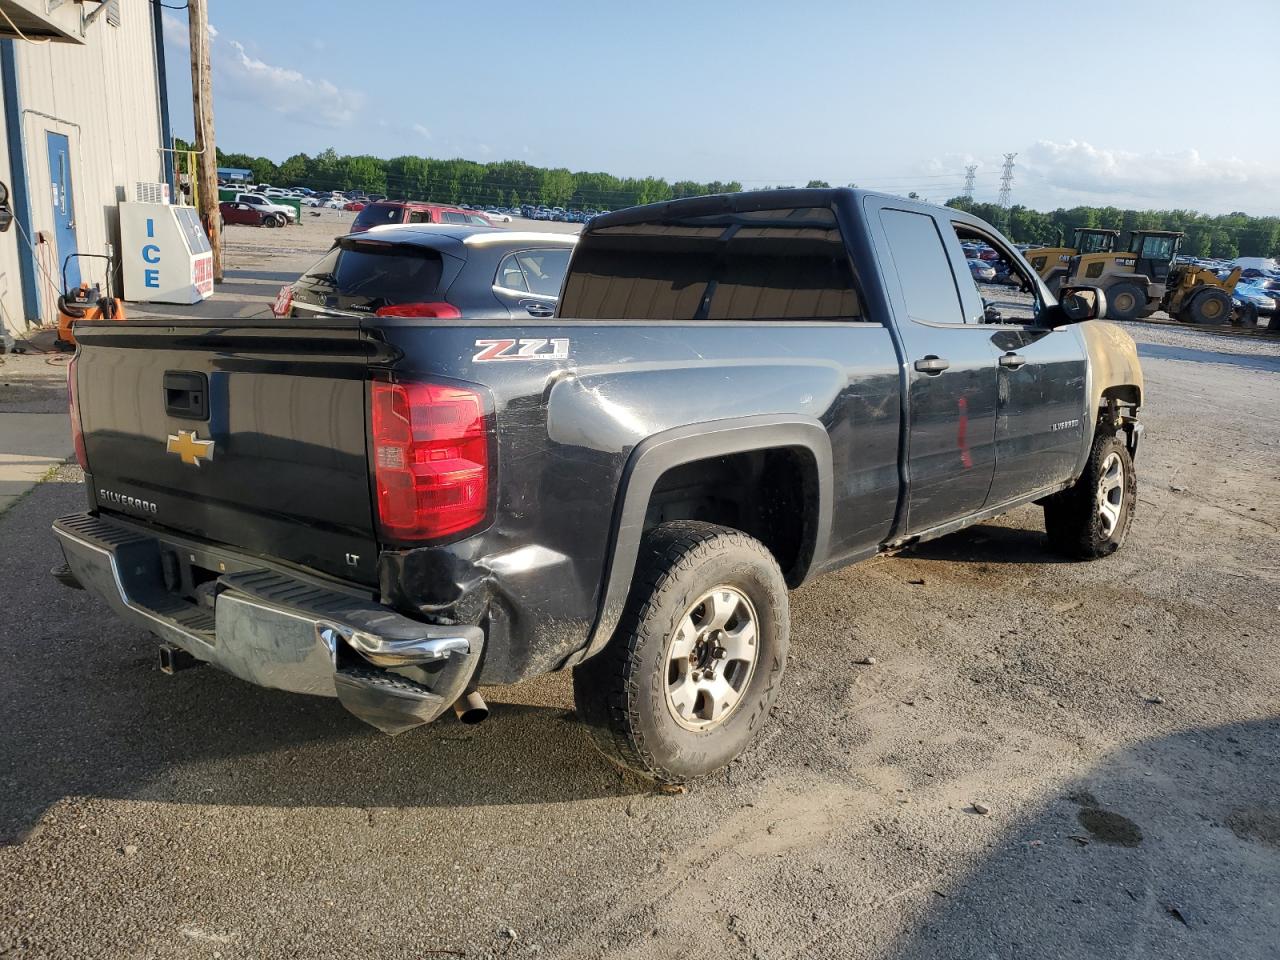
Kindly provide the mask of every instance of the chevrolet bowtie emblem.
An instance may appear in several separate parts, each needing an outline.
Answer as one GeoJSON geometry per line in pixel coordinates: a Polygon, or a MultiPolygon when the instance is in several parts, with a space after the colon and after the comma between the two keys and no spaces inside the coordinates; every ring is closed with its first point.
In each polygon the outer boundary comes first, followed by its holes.
{"type": "Polygon", "coordinates": [[[199,467],[202,460],[211,460],[214,455],[215,442],[211,440],[200,440],[194,431],[179,430],[176,435],[169,435],[167,439],[166,452],[178,455],[184,464],[199,467]]]}

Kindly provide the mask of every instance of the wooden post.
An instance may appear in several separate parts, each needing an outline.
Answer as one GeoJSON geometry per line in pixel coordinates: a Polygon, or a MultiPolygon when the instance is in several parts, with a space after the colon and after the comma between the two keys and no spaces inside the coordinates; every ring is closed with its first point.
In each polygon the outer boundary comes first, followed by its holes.
{"type": "Polygon", "coordinates": [[[207,14],[207,0],[188,0],[192,85],[197,171],[198,212],[211,243],[214,282],[222,282],[223,276],[216,149],[214,131],[209,32],[207,14]]]}

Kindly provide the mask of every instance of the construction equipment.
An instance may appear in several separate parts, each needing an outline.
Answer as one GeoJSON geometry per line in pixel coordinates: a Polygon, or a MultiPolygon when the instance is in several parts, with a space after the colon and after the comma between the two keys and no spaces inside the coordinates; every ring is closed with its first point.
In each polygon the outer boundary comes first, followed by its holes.
{"type": "Polygon", "coordinates": [[[1121,232],[1117,230],[1078,227],[1073,230],[1073,245],[1048,248],[1039,248],[1027,251],[1027,259],[1056,298],[1067,275],[1071,259],[1077,255],[1110,252],[1114,250],[1121,232]]]}
{"type": "Polygon", "coordinates": [[[62,271],[63,292],[57,299],[59,318],[55,348],[65,352],[75,351],[76,343],[73,328],[78,320],[126,320],[123,301],[114,296],[112,290],[112,276],[116,267],[110,254],[70,254],[63,262],[62,271]],[[86,259],[101,259],[106,261],[105,296],[102,285],[83,283],[73,289],[68,286],[67,265],[75,258],[86,259]]]}
{"type": "Polygon", "coordinates": [[[1108,320],[1130,320],[1163,310],[1176,319],[1202,324],[1227,323],[1233,312],[1232,294],[1240,275],[1238,268],[1223,280],[1215,272],[1190,264],[1177,264],[1176,260],[1184,234],[1176,231],[1136,230],[1131,232],[1128,250],[1080,254],[1071,258],[1062,284],[1102,287],[1106,294],[1108,320]]]}

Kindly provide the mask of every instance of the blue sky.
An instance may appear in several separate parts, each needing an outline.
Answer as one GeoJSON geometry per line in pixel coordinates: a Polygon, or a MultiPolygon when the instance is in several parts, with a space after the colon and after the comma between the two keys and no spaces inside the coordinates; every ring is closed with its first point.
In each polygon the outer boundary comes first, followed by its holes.
{"type": "MultiPolygon", "coordinates": [[[[943,199],[962,192],[965,163],[977,163],[976,198],[995,199],[1002,153],[1017,152],[1013,200],[1041,209],[1080,203],[1280,214],[1280,62],[1272,36],[1278,23],[1276,0],[1238,0],[1212,8],[1189,0],[1021,0],[920,0],[765,3],[754,0],[480,2],[289,0],[211,0],[216,131],[220,147],[275,158],[332,147],[340,152],[525,160],[533,164],[673,179],[739,180],[749,187],[821,179],[943,199]],[[1099,30],[1060,26],[1094,22],[1099,30]]],[[[191,109],[185,12],[165,11],[173,132],[189,136],[191,109]]]]}

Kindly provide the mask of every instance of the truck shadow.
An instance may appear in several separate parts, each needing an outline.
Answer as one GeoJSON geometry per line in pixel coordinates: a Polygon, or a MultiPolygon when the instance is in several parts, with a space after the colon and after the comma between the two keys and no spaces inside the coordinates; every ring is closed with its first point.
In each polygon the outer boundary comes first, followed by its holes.
{"type": "Polygon", "coordinates": [[[1271,958],[1280,937],[1280,766],[1274,761],[1280,742],[1280,719],[1187,730],[1130,746],[1106,758],[1047,802],[1035,804],[1027,814],[1004,815],[996,802],[987,818],[969,812],[974,827],[992,832],[986,856],[962,874],[925,883],[926,908],[884,955],[899,960],[1035,957],[1039,960],[1111,960],[1122,957],[1271,958]]]}
{"type": "Polygon", "coordinates": [[[945,536],[910,547],[900,553],[903,557],[956,562],[1010,564],[1055,564],[1072,562],[1049,549],[1043,530],[1039,528],[1039,509],[1032,518],[1038,523],[1033,527],[1014,527],[991,524],[979,524],[945,536]]]}
{"type": "Polygon", "coordinates": [[[0,845],[20,842],[53,803],[73,795],[199,804],[378,807],[478,806],[557,802],[644,792],[648,787],[623,776],[597,753],[554,682],[489,691],[492,716],[480,726],[463,726],[451,716],[391,739],[348,715],[334,699],[308,697],[261,689],[204,666],[168,678],[155,668],[156,640],[119,623],[91,596],[57,586],[45,573],[61,558],[47,525],[57,516],[82,508],[82,484],[43,484],[0,518],[0,539],[7,545],[0,563],[0,583],[16,587],[0,632],[0,724],[0,845]],[[527,705],[510,701],[533,694],[551,705],[527,705]]]}

